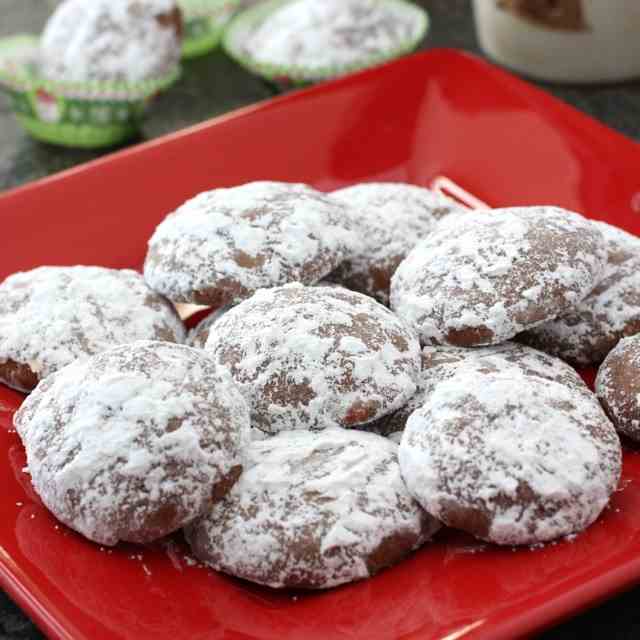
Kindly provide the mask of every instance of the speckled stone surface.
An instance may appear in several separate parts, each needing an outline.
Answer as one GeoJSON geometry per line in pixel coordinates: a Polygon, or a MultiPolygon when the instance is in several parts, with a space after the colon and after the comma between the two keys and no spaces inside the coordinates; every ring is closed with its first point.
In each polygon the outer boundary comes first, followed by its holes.
{"type": "MultiPolygon", "coordinates": [[[[149,139],[173,131],[247,104],[271,97],[274,90],[235,65],[219,51],[187,63],[181,81],[158,100],[144,128],[142,138],[149,139]]],[[[5,99],[0,95],[0,190],[12,188],[97,157],[99,153],[56,148],[35,142],[20,130],[10,113],[5,99]]],[[[588,639],[627,640],[640,638],[640,587],[539,636],[540,640],[559,640],[588,639]]],[[[584,87],[544,86],[557,96],[629,136],[640,140],[640,83],[628,83],[623,85],[584,87]]],[[[468,0],[419,0],[429,10],[432,18],[432,29],[425,47],[456,47],[479,53],[468,0]]],[[[39,32],[49,11],[46,0],[0,0],[0,37],[16,32],[39,32]]],[[[0,590],[0,640],[35,640],[43,637],[25,615],[0,590]]]]}

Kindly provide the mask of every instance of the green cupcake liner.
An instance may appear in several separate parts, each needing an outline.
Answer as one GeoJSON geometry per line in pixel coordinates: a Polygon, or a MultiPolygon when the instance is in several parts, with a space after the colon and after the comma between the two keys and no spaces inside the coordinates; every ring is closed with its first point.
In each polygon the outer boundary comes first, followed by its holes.
{"type": "Polygon", "coordinates": [[[32,83],[35,70],[35,64],[38,42],[38,38],[29,34],[22,34],[0,39],[0,82],[2,86],[17,89],[28,86],[32,83]]]}
{"type": "Polygon", "coordinates": [[[93,149],[111,147],[127,141],[136,135],[139,129],[137,125],[131,124],[119,126],[113,125],[96,127],[87,125],[50,124],[31,117],[16,114],[16,119],[31,136],[40,141],[64,147],[93,149]]]}
{"type": "Polygon", "coordinates": [[[96,148],[116,145],[135,135],[139,129],[148,104],[155,95],[175,82],[181,72],[178,66],[163,76],[135,84],[117,83],[75,83],[53,82],[41,77],[37,69],[38,38],[31,35],[22,35],[0,40],[0,86],[9,96],[11,105],[19,122],[33,137],[46,142],[69,147],[96,148]]]}
{"type": "Polygon", "coordinates": [[[282,6],[294,0],[267,0],[238,14],[231,22],[225,32],[222,44],[227,54],[247,70],[279,86],[303,86],[322,81],[381,64],[414,51],[427,34],[429,26],[429,17],[426,11],[406,0],[382,0],[387,3],[402,7],[405,11],[413,13],[419,24],[414,37],[402,43],[397,47],[387,52],[369,57],[360,61],[347,65],[309,67],[294,65],[276,65],[260,62],[247,53],[244,46],[251,34],[269,17],[282,6]]]}
{"type": "Polygon", "coordinates": [[[184,24],[184,32],[182,52],[182,58],[187,59],[203,55],[217,47],[221,40],[226,26],[236,11],[239,0],[179,0],[179,4],[183,14],[184,24]]]}

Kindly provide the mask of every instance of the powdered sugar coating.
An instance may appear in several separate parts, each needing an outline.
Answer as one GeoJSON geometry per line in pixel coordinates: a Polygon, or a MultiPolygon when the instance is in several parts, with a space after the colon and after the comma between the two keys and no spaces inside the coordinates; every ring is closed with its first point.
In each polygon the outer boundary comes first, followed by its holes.
{"type": "Polygon", "coordinates": [[[142,341],[108,350],[88,360],[76,361],[43,381],[15,415],[14,423],[25,445],[29,470],[34,488],[57,519],[99,544],[114,545],[119,541],[148,542],[173,532],[207,511],[215,499],[221,499],[242,471],[242,450],[250,440],[248,410],[239,392],[205,352],[169,343],[142,341]]]}
{"type": "Polygon", "coordinates": [[[139,273],[131,270],[116,270],[99,267],[75,266],[71,267],[40,267],[31,271],[13,274],[0,284],[0,380],[27,392],[41,379],[75,360],[96,354],[108,348],[142,339],[150,339],[183,342],[186,330],[171,304],[148,287],[139,273]],[[24,365],[33,373],[31,383],[1,374],[12,369],[12,365],[24,365]]]}
{"type": "Polygon", "coordinates": [[[329,429],[321,433],[287,432],[260,442],[254,441],[249,448],[247,468],[231,492],[206,515],[187,529],[186,535],[196,556],[214,568],[270,587],[326,588],[367,577],[396,562],[429,539],[439,527],[437,522],[425,514],[409,494],[401,478],[397,458],[397,445],[375,435],[337,429],[329,429]]]}
{"type": "Polygon", "coordinates": [[[621,339],[616,346],[607,356],[598,371],[595,384],[596,393],[608,415],[619,432],[636,441],[640,441],[640,335],[621,339]]]}
{"type": "Polygon", "coordinates": [[[514,375],[532,376],[544,380],[553,381],[583,393],[592,394],[580,375],[570,366],[561,360],[538,350],[513,342],[509,341],[501,344],[470,349],[445,346],[424,347],[422,352],[423,366],[423,375],[426,385],[432,389],[440,382],[460,372],[469,372],[473,370],[485,374],[492,373],[508,375],[511,369],[515,369],[514,375]]]}
{"type": "Polygon", "coordinates": [[[250,297],[256,290],[296,282],[312,285],[333,270],[357,245],[358,241],[342,204],[306,185],[274,182],[253,182],[241,186],[202,193],[171,214],[159,225],[150,241],[145,267],[145,277],[151,286],[174,301],[207,304],[215,307],[250,297]]]}
{"type": "MultiPolygon", "coordinates": [[[[212,327],[232,306],[223,306],[213,311],[188,332],[186,343],[195,348],[205,348],[208,337],[212,327]]],[[[336,284],[325,280],[323,280],[313,285],[323,287],[336,287],[336,284]]]]}
{"type": "Polygon", "coordinates": [[[580,302],[567,314],[524,333],[517,339],[562,358],[577,366],[583,366],[600,363],[622,337],[636,334],[640,329],[640,239],[622,230],[602,222],[594,222],[607,241],[608,257],[601,280],[585,299],[580,302]]]}
{"type": "Polygon", "coordinates": [[[399,410],[362,428],[376,433],[397,439],[404,429],[411,414],[424,405],[433,391],[439,383],[461,373],[472,375],[478,377],[489,373],[517,376],[525,375],[559,383],[586,394],[593,395],[576,370],[561,360],[537,350],[514,342],[509,341],[498,345],[474,348],[465,348],[446,346],[427,346],[422,349],[422,370],[414,396],[399,410]]]}
{"type": "Polygon", "coordinates": [[[455,217],[455,224],[445,218],[435,231],[413,249],[396,271],[391,283],[391,307],[404,319],[417,329],[423,344],[447,344],[466,346],[500,343],[527,329],[567,312],[588,294],[602,275],[606,259],[606,246],[600,230],[581,216],[555,207],[522,207],[481,212],[455,217]]]}
{"type": "Polygon", "coordinates": [[[222,307],[213,311],[188,332],[186,344],[194,348],[204,349],[212,327],[224,314],[228,311],[229,307],[222,307]]]}
{"type": "Polygon", "coordinates": [[[281,66],[296,66],[311,69],[324,69],[365,63],[377,56],[388,54],[416,38],[421,27],[420,21],[416,19],[411,7],[399,2],[391,2],[380,0],[293,0],[275,11],[257,26],[245,44],[246,53],[260,63],[281,66]]]}
{"type": "Polygon", "coordinates": [[[388,305],[390,280],[397,267],[415,245],[434,228],[438,220],[452,212],[461,210],[456,203],[429,189],[403,183],[365,183],[335,191],[331,195],[348,205],[356,228],[365,230],[362,248],[343,263],[330,275],[330,279],[349,288],[374,297],[383,304],[388,305]]]}
{"type": "Polygon", "coordinates": [[[39,61],[41,74],[47,79],[66,83],[77,82],[113,82],[138,83],[146,80],[159,78],[169,73],[178,65],[181,53],[181,20],[180,13],[174,0],[65,0],[58,7],[47,23],[41,39],[39,61]]]}
{"type": "Polygon", "coordinates": [[[216,330],[210,334],[206,347],[221,365],[227,367],[250,406],[253,426],[271,433],[294,429],[322,429],[334,426],[351,426],[371,421],[402,406],[415,392],[420,364],[419,344],[414,334],[390,311],[367,296],[338,287],[304,287],[298,283],[259,291],[253,297],[230,310],[215,324],[216,330]]]}
{"type": "Polygon", "coordinates": [[[543,542],[583,530],[598,517],[617,485],[621,469],[621,448],[617,434],[594,397],[553,381],[523,375],[519,378],[492,373],[478,376],[463,372],[438,384],[423,406],[410,417],[399,448],[401,472],[411,493],[429,513],[450,526],[465,530],[482,539],[500,544],[516,545],[543,542]]]}

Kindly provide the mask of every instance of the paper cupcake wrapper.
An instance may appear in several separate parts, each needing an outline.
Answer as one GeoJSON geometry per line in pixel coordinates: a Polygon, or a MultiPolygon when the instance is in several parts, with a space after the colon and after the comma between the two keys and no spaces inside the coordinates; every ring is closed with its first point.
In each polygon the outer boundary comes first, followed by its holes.
{"type": "Polygon", "coordinates": [[[179,0],[179,4],[183,14],[184,22],[184,33],[182,54],[183,60],[205,54],[216,47],[220,42],[226,26],[236,11],[238,4],[238,0],[179,0]]]}
{"type": "Polygon", "coordinates": [[[223,37],[223,46],[228,55],[248,70],[275,84],[301,86],[333,78],[389,61],[413,51],[425,37],[429,27],[429,16],[423,9],[405,0],[383,0],[384,2],[401,7],[404,11],[413,15],[418,24],[415,34],[411,39],[402,42],[392,50],[362,59],[348,65],[336,65],[315,67],[292,65],[274,65],[258,61],[246,51],[245,44],[254,31],[273,13],[292,0],[267,0],[242,12],[232,20],[223,37]]]}
{"type": "Polygon", "coordinates": [[[38,42],[38,38],[27,33],[0,39],[0,85],[17,90],[30,86],[33,81],[38,42]]]}
{"type": "Polygon", "coordinates": [[[12,108],[19,122],[35,137],[46,142],[73,147],[99,147],[115,145],[135,135],[151,98],[175,82],[181,70],[177,66],[163,76],[136,84],[114,83],[69,83],[53,82],[41,77],[37,70],[38,37],[23,35],[0,40],[0,86],[9,96],[12,108]]]}

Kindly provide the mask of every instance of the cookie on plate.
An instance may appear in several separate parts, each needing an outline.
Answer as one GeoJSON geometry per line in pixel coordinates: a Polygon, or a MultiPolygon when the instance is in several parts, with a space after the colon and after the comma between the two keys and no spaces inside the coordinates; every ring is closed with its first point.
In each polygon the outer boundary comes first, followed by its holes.
{"type": "Polygon", "coordinates": [[[377,435],[339,429],[329,429],[321,433],[286,432],[263,441],[253,442],[249,448],[247,468],[229,494],[186,530],[186,536],[196,557],[218,570],[255,582],[277,588],[326,588],[368,577],[396,563],[431,537],[439,527],[439,523],[424,512],[409,494],[402,480],[397,460],[397,445],[377,435]]]}
{"type": "Polygon", "coordinates": [[[466,531],[483,540],[504,545],[536,544],[581,531],[598,517],[616,488],[621,473],[621,446],[614,428],[602,410],[596,398],[560,383],[524,374],[517,376],[492,373],[478,375],[462,372],[438,384],[423,406],[409,418],[399,449],[401,472],[411,493],[428,512],[449,526],[466,531]]]}
{"type": "Polygon", "coordinates": [[[365,231],[363,235],[363,245],[359,251],[344,262],[328,278],[346,287],[374,297],[383,304],[389,305],[389,289],[391,278],[400,263],[415,245],[434,228],[438,220],[452,212],[462,210],[458,204],[429,189],[403,183],[366,183],[334,191],[331,195],[348,205],[356,227],[365,231]]]}
{"type": "Polygon", "coordinates": [[[598,371],[595,384],[596,393],[608,415],[619,432],[636,441],[640,441],[640,334],[631,337],[623,338],[607,356],[598,371]]]}
{"type": "Polygon", "coordinates": [[[448,223],[446,217],[434,232],[416,246],[395,272],[391,286],[391,307],[418,331],[423,344],[450,344],[456,346],[473,346],[501,343],[527,329],[568,312],[591,291],[601,276],[606,260],[606,245],[601,232],[582,216],[554,207],[526,207],[495,210],[457,216],[448,223]]]}
{"type": "Polygon", "coordinates": [[[498,345],[473,348],[467,348],[444,346],[424,347],[422,351],[422,370],[414,396],[400,409],[374,422],[363,426],[362,429],[399,440],[411,414],[425,403],[437,384],[461,372],[478,375],[489,373],[497,373],[517,376],[522,374],[556,382],[590,395],[591,392],[577,372],[570,366],[561,360],[545,353],[515,342],[509,341],[498,345]]]}
{"type": "Polygon", "coordinates": [[[289,282],[316,283],[333,270],[352,252],[358,243],[343,204],[303,184],[268,182],[253,182],[241,186],[202,193],[183,205],[160,224],[150,240],[145,266],[145,277],[150,286],[175,302],[192,302],[217,307],[250,297],[258,289],[279,286],[289,282]]]}
{"type": "Polygon", "coordinates": [[[640,332],[640,239],[622,230],[602,222],[594,222],[607,241],[608,257],[602,278],[588,296],[574,307],[569,313],[521,334],[518,340],[566,360],[576,366],[599,365],[622,337],[633,335],[640,332]]]}
{"type": "Polygon", "coordinates": [[[423,372],[425,395],[432,391],[438,383],[462,372],[476,372],[481,375],[490,373],[511,375],[510,370],[513,369],[513,375],[525,375],[559,383],[577,391],[592,396],[591,392],[577,371],[560,359],[530,347],[511,341],[496,345],[470,349],[442,346],[424,347],[422,352],[423,372]]]}
{"type": "Polygon", "coordinates": [[[45,79],[66,84],[89,82],[136,84],[166,75],[178,65],[181,53],[182,20],[180,12],[174,0],[66,0],[60,4],[47,23],[40,42],[39,71],[45,79]]]}
{"type": "Polygon", "coordinates": [[[215,323],[215,331],[210,334],[206,347],[219,364],[229,369],[250,407],[253,426],[270,433],[294,429],[322,429],[334,426],[348,427],[369,422],[401,407],[415,392],[420,366],[420,351],[416,336],[389,310],[367,296],[338,287],[305,287],[298,283],[282,287],[262,290],[229,311],[215,323]]]}
{"type": "Polygon", "coordinates": [[[79,358],[91,356],[108,348],[142,339],[182,342],[185,337],[185,329],[173,306],[166,300],[148,287],[139,273],[129,270],[117,270],[98,267],[75,266],[71,267],[41,267],[30,271],[13,274],[0,284],[0,382],[24,392],[32,390],[41,379],[79,358]]]}
{"type": "Polygon", "coordinates": [[[165,342],[142,341],[111,349],[89,359],[76,361],[44,380],[15,415],[14,424],[25,445],[33,486],[49,510],[63,523],[99,544],[113,545],[120,541],[146,543],[167,535],[204,513],[230,490],[243,469],[243,450],[250,441],[248,408],[235,386],[204,351],[165,342]]]}

